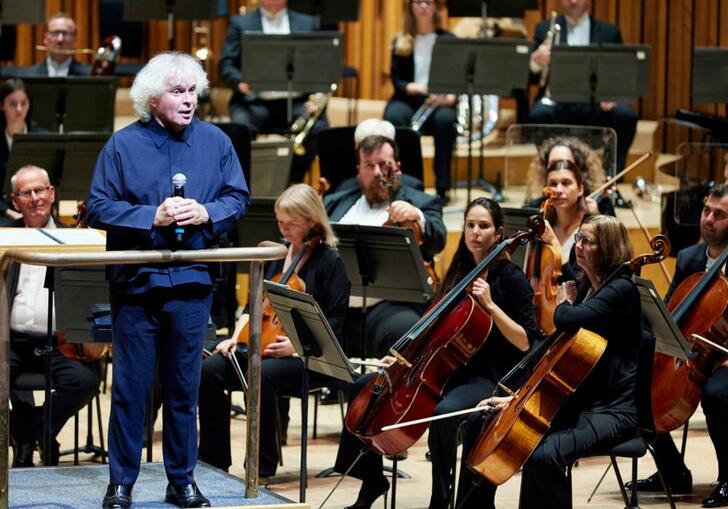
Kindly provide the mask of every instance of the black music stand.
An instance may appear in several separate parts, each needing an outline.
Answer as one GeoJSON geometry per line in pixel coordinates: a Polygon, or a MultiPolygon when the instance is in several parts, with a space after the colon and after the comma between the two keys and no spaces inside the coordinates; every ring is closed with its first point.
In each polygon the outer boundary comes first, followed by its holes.
{"type": "MultiPolygon", "coordinates": [[[[496,39],[467,39],[447,38],[437,40],[433,50],[429,81],[429,89],[430,93],[451,94],[467,94],[469,99],[469,123],[471,136],[473,132],[473,95],[486,95],[513,96],[513,90],[526,88],[528,83],[531,43],[521,39],[500,38],[496,39]]],[[[481,159],[478,178],[475,183],[493,194],[496,201],[502,201],[503,197],[498,186],[488,182],[483,177],[483,142],[481,138],[480,155],[481,159]]],[[[472,143],[469,138],[468,143],[467,170],[467,201],[470,202],[471,188],[473,184],[472,173],[472,143]]]]}
{"type": "Polygon", "coordinates": [[[77,133],[75,134],[27,134],[15,135],[9,161],[4,185],[5,193],[9,196],[11,192],[10,180],[13,174],[21,167],[30,164],[42,167],[48,172],[51,182],[56,188],[56,200],[86,200],[96,158],[110,136],[110,133],[77,133]]]}
{"type": "MultiPolygon", "coordinates": [[[[528,220],[533,216],[540,213],[539,208],[527,207],[518,208],[514,207],[502,207],[504,222],[504,238],[507,238],[516,232],[530,230],[528,220]]],[[[525,269],[526,249],[518,249],[511,255],[510,260],[519,267],[525,269]]]]}
{"type": "Polygon", "coordinates": [[[123,17],[125,21],[146,21],[167,19],[168,31],[168,47],[171,52],[175,48],[174,39],[175,35],[174,28],[174,21],[178,19],[189,20],[207,20],[228,15],[228,8],[226,0],[210,0],[206,1],[194,0],[124,0],[123,17]]]}
{"type": "Polygon", "coordinates": [[[633,275],[633,280],[640,294],[641,308],[656,338],[655,350],[660,353],[678,358],[687,361],[690,356],[690,347],[672,316],[659,296],[652,281],[633,275]]]}
{"type": "Polygon", "coordinates": [[[307,476],[307,444],[309,369],[351,384],[356,374],[343,351],[326,318],[313,297],[309,294],[293,290],[286,286],[266,280],[263,287],[297,353],[304,363],[305,367],[303,371],[301,393],[302,423],[300,481],[300,503],[306,502],[307,476]]]}
{"type": "Polygon", "coordinates": [[[248,83],[252,90],[284,91],[288,92],[287,105],[287,123],[292,124],[292,95],[294,90],[330,93],[332,83],[338,83],[341,77],[342,61],[342,41],[343,37],[341,32],[320,32],[298,33],[286,35],[243,32],[241,43],[241,81],[248,83]]]}
{"type": "Polygon", "coordinates": [[[92,132],[113,132],[114,113],[117,82],[115,77],[84,77],[74,76],[59,78],[20,76],[28,86],[29,97],[33,111],[33,121],[40,127],[52,132],[60,133],[77,131],[92,132]]]}
{"type": "MultiPolygon", "coordinates": [[[[0,0],[0,45],[2,45],[2,25],[32,24],[41,25],[46,22],[46,0],[0,0]]],[[[15,46],[13,42],[12,49],[14,53],[15,46]]],[[[14,35],[15,31],[11,29],[11,34],[14,35]]]]}
{"type": "Polygon", "coordinates": [[[367,325],[367,298],[371,297],[417,303],[426,303],[432,295],[432,288],[424,268],[423,258],[411,231],[407,229],[396,227],[381,227],[357,225],[333,224],[333,229],[339,240],[338,249],[345,266],[351,286],[350,295],[363,297],[362,315],[362,335],[360,349],[362,358],[368,358],[366,339],[367,325]]]}
{"type": "MultiPolygon", "coordinates": [[[[55,308],[56,316],[56,330],[63,333],[67,342],[72,343],[111,343],[110,320],[108,330],[96,332],[97,328],[93,321],[93,317],[101,310],[106,309],[105,315],[110,316],[109,304],[109,292],[105,266],[93,266],[89,267],[54,267],[55,308]]],[[[100,455],[105,464],[106,453],[102,447],[94,444],[93,433],[91,424],[92,415],[89,411],[86,444],[78,448],[78,452],[90,453],[100,455]]],[[[102,423],[98,422],[98,429],[102,445],[104,440],[102,423]]],[[[62,455],[69,452],[63,450],[62,455]]],[[[74,450],[74,456],[78,453],[74,450]]]]}
{"type": "Polygon", "coordinates": [[[320,29],[322,24],[330,24],[344,22],[353,22],[358,20],[359,14],[360,0],[289,0],[287,4],[288,8],[295,11],[315,16],[317,29],[320,29]]]}
{"type": "Polygon", "coordinates": [[[694,103],[702,104],[715,103],[728,103],[728,48],[721,48],[703,47],[694,49],[692,71],[692,99],[694,103]]]}
{"type": "Polygon", "coordinates": [[[647,95],[649,82],[650,47],[644,45],[600,44],[602,45],[580,46],[557,45],[552,50],[550,79],[549,84],[552,98],[558,102],[589,102],[593,112],[599,101],[628,102],[647,95]]]}

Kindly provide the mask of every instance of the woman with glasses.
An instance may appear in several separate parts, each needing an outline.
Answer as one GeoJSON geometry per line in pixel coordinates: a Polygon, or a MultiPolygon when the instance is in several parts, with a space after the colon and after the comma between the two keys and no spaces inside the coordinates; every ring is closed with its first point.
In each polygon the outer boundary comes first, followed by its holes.
{"type": "MultiPolygon", "coordinates": [[[[491,263],[485,277],[474,281],[472,295],[493,319],[493,327],[484,344],[466,365],[459,368],[446,384],[442,399],[435,408],[434,415],[440,415],[472,407],[482,399],[482,395],[492,393],[497,383],[522,357],[538,334],[534,319],[533,292],[523,272],[504,255],[491,263]]],[[[463,229],[455,254],[440,289],[432,300],[436,302],[442,298],[482,261],[503,238],[503,214],[497,202],[487,198],[477,198],[470,203],[465,211],[463,229]]],[[[431,453],[432,477],[430,509],[447,508],[452,496],[458,441],[458,429],[464,417],[454,417],[431,422],[428,431],[428,445],[431,453]]],[[[350,475],[363,480],[357,500],[347,509],[368,509],[377,498],[388,491],[390,485],[382,473],[382,456],[370,451],[359,460],[350,475]]],[[[346,472],[364,445],[346,429],[342,433],[335,469],[340,472],[346,472]]],[[[359,378],[352,387],[349,395],[351,401],[371,379],[370,375],[359,378]]],[[[389,366],[395,360],[391,357],[386,357],[381,361],[389,366]]]]}
{"type": "MultiPolygon", "coordinates": [[[[621,265],[632,258],[632,250],[626,229],[619,220],[611,216],[595,215],[586,218],[574,234],[576,261],[582,272],[580,286],[572,280],[561,285],[554,320],[557,330],[571,332],[584,328],[602,336],[607,342],[606,350],[588,376],[557,413],[548,432],[523,467],[519,508],[571,508],[571,481],[568,472],[575,461],[610,443],[617,443],[624,437],[633,437],[638,425],[637,396],[638,361],[642,340],[643,327],[639,294],[627,273],[610,278],[621,265]]],[[[495,486],[476,475],[463,464],[459,486],[457,508],[494,508],[495,486]]],[[[474,414],[468,419],[462,458],[465,463],[490,414],[474,414]]],[[[492,407],[498,412],[510,397],[489,398],[479,402],[484,409],[492,407]]]]}
{"type": "Polygon", "coordinates": [[[415,113],[426,103],[433,108],[418,132],[434,136],[435,146],[434,166],[437,192],[443,202],[447,202],[447,192],[450,186],[450,166],[452,150],[456,139],[456,113],[454,107],[456,100],[456,95],[437,96],[429,93],[428,85],[433,48],[437,39],[441,37],[455,37],[444,29],[439,10],[442,5],[441,0],[404,0],[405,17],[402,31],[394,37],[390,74],[395,92],[386,105],[384,118],[396,126],[410,127],[415,113]]]}
{"type": "MultiPolygon", "coordinates": [[[[305,291],[314,297],[328,320],[332,330],[341,339],[349,294],[349,284],[343,263],[335,246],[337,242],[320,198],[313,188],[305,184],[296,184],[285,190],[277,199],[274,207],[280,233],[288,246],[287,259],[266,263],[264,276],[269,279],[293,267],[295,274],[305,282],[305,291]]],[[[226,390],[242,390],[241,384],[234,371],[230,357],[234,355],[244,370],[247,365],[247,352],[238,346],[238,338],[248,322],[248,314],[244,313],[238,321],[231,338],[218,343],[214,354],[203,361],[198,403],[200,424],[199,458],[209,464],[226,471],[231,466],[230,431],[230,402],[226,390]]],[[[277,397],[282,394],[299,396],[304,365],[301,359],[294,356],[294,348],[288,336],[277,336],[276,342],[270,344],[263,352],[260,404],[260,431],[259,472],[262,479],[275,475],[279,461],[279,452],[276,443],[276,414],[278,410],[277,397]]],[[[335,383],[332,378],[310,371],[310,387],[319,387],[335,383]]]]}
{"type": "MultiPolygon", "coordinates": [[[[529,169],[528,178],[527,200],[534,196],[542,196],[544,187],[551,189],[554,193],[553,206],[546,215],[547,225],[542,239],[561,251],[563,281],[574,280],[579,271],[574,254],[574,235],[585,217],[592,214],[603,213],[614,216],[614,208],[608,196],[601,198],[597,201],[587,197],[591,190],[607,180],[599,157],[586,144],[574,138],[566,137],[555,137],[546,141],[539,149],[538,157],[529,169]]],[[[539,207],[545,198],[541,197],[530,201],[528,205],[539,207]]]]}

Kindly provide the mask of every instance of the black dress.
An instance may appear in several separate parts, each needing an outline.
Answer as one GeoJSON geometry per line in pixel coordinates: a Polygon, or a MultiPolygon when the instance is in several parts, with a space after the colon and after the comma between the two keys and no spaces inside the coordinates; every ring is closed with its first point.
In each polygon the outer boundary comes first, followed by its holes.
{"type": "MultiPolygon", "coordinates": [[[[200,439],[199,458],[209,464],[225,470],[232,464],[230,446],[230,404],[225,390],[241,390],[240,384],[230,365],[230,361],[217,353],[203,361],[199,398],[200,439]]],[[[275,412],[277,412],[276,397],[282,394],[300,397],[303,363],[299,358],[290,357],[286,358],[266,358],[262,364],[262,376],[260,400],[260,449],[259,466],[261,478],[275,475],[279,458],[275,440],[275,412]]],[[[337,250],[319,243],[298,272],[298,276],[304,280],[307,293],[313,295],[337,337],[341,340],[345,313],[348,305],[349,285],[344,266],[337,250]]],[[[336,383],[335,379],[309,371],[309,387],[323,386],[336,383]]],[[[283,259],[266,265],[265,276],[268,280],[282,271],[283,259]]],[[[247,356],[237,350],[235,354],[243,370],[247,365],[247,356]]]]}

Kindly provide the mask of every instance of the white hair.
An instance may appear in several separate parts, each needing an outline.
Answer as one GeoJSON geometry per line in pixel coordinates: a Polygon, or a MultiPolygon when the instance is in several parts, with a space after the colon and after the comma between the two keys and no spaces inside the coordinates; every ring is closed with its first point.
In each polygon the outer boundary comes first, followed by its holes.
{"type": "Polygon", "coordinates": [[[46,185],[50,185],[50,180],[48,172],[44,169],[38,166],[32,165],[27,165],[18,169],[11,177],[11,189],[13,193],[17,192],[17,181],[21,173],[32,172],[39,172],[44,180],[46,185]]]}
{"type": "Polygon", "coordinates": [[[133,101],[135,111],[143,121],[147,121],[151,118],[150,107],[150,100],[163,94],[173,81],[183,79],[187,80],[191,78],[196,86],[198,95],[208,88],[208,80],[206,74],[198,60],[187,54],[176,52],[164,52],[153,57],[141,70],[135,78],[129,93],[133,101]]]}
{"type": "Polygon", "coordinates": [[[368,119],[361,122],[356,128],[354,135],[355,146],[358,146],[364,138],[373,135],[378,135],[383,136],[394,141],[396,129],[394,125],[389,121],[377,119],[368,119]]]}

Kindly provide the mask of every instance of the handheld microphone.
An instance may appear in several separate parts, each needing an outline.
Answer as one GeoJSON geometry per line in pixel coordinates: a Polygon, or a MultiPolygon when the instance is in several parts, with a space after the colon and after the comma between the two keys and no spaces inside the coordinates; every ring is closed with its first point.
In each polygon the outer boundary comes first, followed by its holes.
{"type": "MultiPolygon", "coordinates": [[[[173,189],[173,196],[178,196],[184,198],[185,194],[184,191],[184,187],[186,183],[186,176],[181,173],[177,173],[172,177],[173,189]]],[[[175,242],[180,243],[183,241],[185,229],[181,226],[176,225],[174,230],[175,236],[175,242]]]]}

